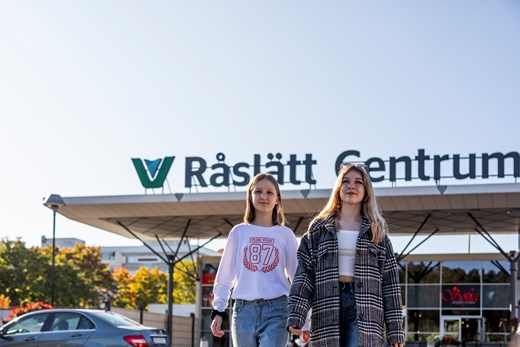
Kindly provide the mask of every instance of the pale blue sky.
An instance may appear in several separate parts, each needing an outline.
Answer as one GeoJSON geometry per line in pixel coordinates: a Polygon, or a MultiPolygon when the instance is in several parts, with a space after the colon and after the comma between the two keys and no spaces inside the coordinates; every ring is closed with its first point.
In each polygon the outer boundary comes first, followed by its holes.
{"type": "MultiPolygon", "coordinates": [[[[365,157],[414,156],[421,147],[431,154],[459,154],[519,151],[518,134],[520,127],[520,4],[517,0],[353,1],[111,1],[36,1],[4,0],[0,2],[0,151],[3,162],[0,178],[2,188],[0,237],[21,238],[30,245],[39,245],[41,235],[52,236],[52,213],[40,203],[45,195],[80,196],[139,194],[143,192],[130,159],[199,156],[213,162],[218,151],[226,154],[228,162],[252,161],[253,154],[281,153],[285,155],[312,153],[320,160],[317,168],[318,188],[330,188],[334,179],[330,164],[343,150],[356,149],[365,157]]],[[[78,237],[91,245],[115,245],[131,242],[58,216],[56,237],[78,237]]],[[[168,180],[174,192],[186,192],[182,180],[175,180],[181,168],[174,166],[168,180]]],[[[510,248],[511,238],[501,241],[506,249],[510,248]]],[[[449,244],[467,245],[467,238],[449,244]]]]}

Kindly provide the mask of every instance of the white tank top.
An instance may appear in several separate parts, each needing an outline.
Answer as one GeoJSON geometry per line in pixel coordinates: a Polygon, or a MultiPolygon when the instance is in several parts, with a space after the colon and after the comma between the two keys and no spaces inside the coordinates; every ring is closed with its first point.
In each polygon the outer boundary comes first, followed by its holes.
{"type": "Polygon", "coordinates": [[[354,276],[355,252],[357,239],[358,237],[359,231],[345,230],[339,230],[337,234],[339,253],[339,257],[338,261],[339,267],[339,275],[350,276],[354,276]]]}

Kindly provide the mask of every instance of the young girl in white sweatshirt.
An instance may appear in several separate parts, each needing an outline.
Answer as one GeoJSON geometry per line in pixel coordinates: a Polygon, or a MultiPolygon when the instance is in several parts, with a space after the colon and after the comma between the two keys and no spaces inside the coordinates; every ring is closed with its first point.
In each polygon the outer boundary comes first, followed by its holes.
{"type": "Polygon", "coordinates": [[[288,337],[286,328],[287,312],[287,297],[297,266],[297,240],[292,230],[285,226],[286,222],[283,210],[279,186],[275,178],[271,174],[260,173],[251,180],[248,187],[244,222],[233,227],[230,233],[218,270],[213,290],[213,306],[211,330],[214,336],[221,337],[225,334],[221,328],[230,296],[234,301],[231,328],[234,347],[285,347],[288,337]]]}

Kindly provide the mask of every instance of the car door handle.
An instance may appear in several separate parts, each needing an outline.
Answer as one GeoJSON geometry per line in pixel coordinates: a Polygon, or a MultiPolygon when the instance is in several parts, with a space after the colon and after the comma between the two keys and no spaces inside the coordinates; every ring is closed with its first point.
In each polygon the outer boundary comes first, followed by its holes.
{"type": "Polygon", "coordinates": [[[36,340],[35,336],[31,336],[27,338],[23,341],[35,341],[36,340]]]}
{"type": "Polygon", "coordinates": [[[80,337],[83,335],[80,333],[74,333],[76,334],[72,334],[71,337],[80,337]]]}

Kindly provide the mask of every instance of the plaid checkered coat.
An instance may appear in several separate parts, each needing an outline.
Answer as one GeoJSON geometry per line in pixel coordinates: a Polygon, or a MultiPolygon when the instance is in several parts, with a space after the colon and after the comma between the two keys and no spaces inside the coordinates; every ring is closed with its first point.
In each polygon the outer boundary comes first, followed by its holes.
{"type": "MultiPolygon", "coordinates": [[[[298,252],[298,268],[290,292],[288,306],[289,315],[287,325],[303,326],[308,312],[312,306],[310,346],[331,347],[338,347],[340,343],[339,319],[340,315],[340,300],[338,262],[338,245],[333,213],[326,219],[316,221],[302,238],[298,252]]],[[[375,347],[384,346],[385,324],[388,343],[406,342],[402,326],[403,320],[398,268],[391,243],[387,235],[379,246],[371,242],[372,236],[368,220],[363,220],[357,242],[355,261],[355,294],[360,336],[360,347],[375,347]]]]}

